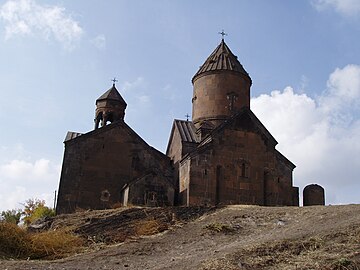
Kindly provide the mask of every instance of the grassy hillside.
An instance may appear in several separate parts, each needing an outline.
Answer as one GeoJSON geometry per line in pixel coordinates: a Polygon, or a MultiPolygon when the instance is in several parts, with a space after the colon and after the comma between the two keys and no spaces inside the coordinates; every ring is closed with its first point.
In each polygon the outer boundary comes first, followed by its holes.
{"type": "Polygon", "coordinates": [[[83,212],[70,215],[61,215],[45,222],[43,231],[64,230],[73,232],[84,241],[83,249],[76,254],[59,260],[44,261],[2,260],[1,266],[10,269],[209,269],[349,269],[360,269],[360,205],[346,205],[344,206],[289,207],[232,206],[217,208],[203,208],[199,207],[183,208],[133,208],[83,212]]]}

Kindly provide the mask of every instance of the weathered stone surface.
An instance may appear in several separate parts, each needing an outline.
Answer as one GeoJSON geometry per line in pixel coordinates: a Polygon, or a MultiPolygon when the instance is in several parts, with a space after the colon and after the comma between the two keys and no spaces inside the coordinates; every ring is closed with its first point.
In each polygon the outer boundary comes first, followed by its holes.
{"type": "Polygon", "coordinates": [[[225,71],[223,72],[215,72],[199,78],[194,81],[193,106],[193,113],[192,118],[194,123],[197,128],[200,128],[203,122],[207,121],[217,126],[237,111],[244,107],[250,107],[250,81],[241,74],[225,71]]]}
{"type": "Polygon", "coordinates": [[[303,191],[303,204],[304,206],[319,205],[325,205],[325,193],[324,188],[319,185],[315,184],[310,184],[305,187],[303,191]]]}
{"type": "MultiPolygon", "coordinates": [[[[100,209],[113,207],[117,205],[146,205],[151,206],[184,205],[215,205],[234,204],[281,205],[299,205],[298,188],[293,186],[292,171],[296,166],[275,149],[277,142],[250,109],[250,96],[251,78],[222,39],[220,44],[208,58],[193,78],[193,106],[192,121],[174,120],[166,153],[166,156],[150,146],[139,137],[124,121],[125,110],[127,105],[114,85],[96,101],[95,130],[84,134],[69,132],[66,138],[64,158],[60,182],[57,213],[68,213],[79,209],[100,209]]],[[[319,197],[309,197],[310,203],[319,202],[319,197]]]]}
{"type": "MultiPolygon", "coordinates": [[[[148,145],[124,122],[117,122],[110,125],[100,128],[69,141],[65,142],[65,149],[63,165],[61,175],[57,208],[57,213],[66,213],[75,211],[77,208],[84,209],[101,209],[113,207],[115,204],[123,203],[123,189],[126,184],[130,184],[137,181],[145,176],[149,179],[156,181],[161,182],[163,190],[174,193],[173,172],[173,168],[168,157],[148,145]]],[[[144,198],[148,192],[157,192],[157,185],[148,186],[142,185],[142,190],[135,194],[140,197],[139,192],[144,194],[140,198],[128,198],[131,203],[134,199],[142,205],[146,205],[144,198]]],[[[170,196],[169,201],[161,203],[163,205],[173,205],[173,200],[170,196]]]]}
{"type": "Polygon", "coordinates": [[[180,182],[180,192],[182,196],[182,203],[189,205],[207,204],[211,205],[226,204],[247,204],[270,205],[298,205],[298,201],[294,195],[298,191],[292,187],[292,171],[295,166],[278,152],[273,146],[274,142],[269,142],[265,135],[260,132],[258,126],[261,122],[255,122],[250,125],[247,114],[253,114],[246,108],[243,113],[236,116],[220,127],[212,132],[208,139],[209,143],[200,144],[198,148],[180,162],[179,176],[180,182]]]}
{"type": "Polygon", "coordinates": [[[266,205],[299,205],[298,194],[298,188],[293,186],[292,171],[296,166],[274,148],[278,143],[257,118],[250,110],[250,88],[252,83],[251,79],[238,60],[223,41],[208,58],[193,78],[193,112],[192,117],[198,140],[196,145],[192,144],[192,149],[187,148],[187,142],[179,135],[180,131],[174,123],[169,143],[167,154],[174,162],[175,169],[178,173],[179,179],[179,203],[185,205],[251,204],[266,205]]]}

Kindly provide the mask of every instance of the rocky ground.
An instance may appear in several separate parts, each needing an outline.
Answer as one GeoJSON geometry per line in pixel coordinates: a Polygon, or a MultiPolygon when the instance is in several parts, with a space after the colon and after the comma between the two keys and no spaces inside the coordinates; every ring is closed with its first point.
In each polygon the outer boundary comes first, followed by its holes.
{"type": "Polygon", "coordinates": [[[246,270],[257,269],[341,269],[348,270],[360,269],[360,205],[346,205],[344,206],[284,207],[235,206],[217,208],[184,207],[162,208],[133,208],[83,212],[70,215],[61,215],[47,222],[48,229],[67,228],[84,237],[88,243],[83,252],[63,259],[51,261],[34,261],[0,260],[0,269],[200,269],[207,270],[242,269],[246,270]]]}

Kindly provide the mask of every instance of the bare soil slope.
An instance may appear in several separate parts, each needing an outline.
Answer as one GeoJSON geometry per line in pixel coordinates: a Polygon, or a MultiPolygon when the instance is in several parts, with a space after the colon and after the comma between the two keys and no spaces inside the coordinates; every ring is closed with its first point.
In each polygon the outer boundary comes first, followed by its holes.
{"type": "Polygon", "coordinates": [[[94,211],[59,216],[49,222],[50,229],[66,227],[88,239],[89,247],[84,253],[54,261],[18,261],[4,260],[0,261],[0,269],[204,269],[248,269],[360,269],[360,205],[346,205],[344,206],[287,207],[231,206],[220,208],[203,208],[199,207],[185,208],[137,208],[94,211]]]}

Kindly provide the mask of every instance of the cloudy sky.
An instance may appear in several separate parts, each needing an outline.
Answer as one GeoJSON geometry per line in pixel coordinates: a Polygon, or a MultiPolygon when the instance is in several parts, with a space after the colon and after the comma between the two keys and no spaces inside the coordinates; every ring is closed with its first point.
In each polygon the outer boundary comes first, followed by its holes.
{"type": "Polygon", "coordinates": [[[86,132],[92,130],[96,99],[109,88],[113,77],[118,78],[117,87],[127,102],[126,122],[152,146],[165,151],[173,118],[184,119],[186,113],[191,113],[192,76],[222,39],[217,33],[223,29],[229,34],[224,39],[253,79],[251,106],[255,113],[279,142],[278,149],[297,165],[294,174],[294,184],[301,188],[310,183],[318,183],[326,188],[326,204],[360,203],[360,68],[360,0],[306,0],[302,1],[264,0],[229,0],[219,1],[197,0],[151,1],[125,0],[89,1],[1,0],[0,6],[0,118],[2,125],[0,132],[0,210],[19,207],[27,198],[42,198],[51,206],[58,185],[63,153],[63,141],[67,131],[86,132]]]}

